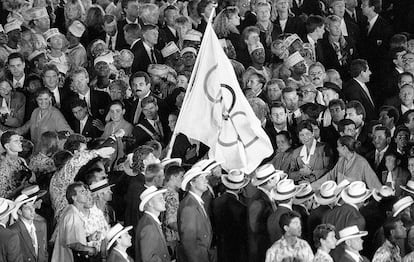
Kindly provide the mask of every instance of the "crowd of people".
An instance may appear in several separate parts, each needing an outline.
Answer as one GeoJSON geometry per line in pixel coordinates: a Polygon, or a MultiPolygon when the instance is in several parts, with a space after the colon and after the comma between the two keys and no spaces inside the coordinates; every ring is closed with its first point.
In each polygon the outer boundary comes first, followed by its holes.
{"type": "MultiPolygon", "coordinates": [[[[9,262],[177,261],[182,262],[276,262],[280,261],[327,262],[389,262],[414,261],[414,19],[414,2],[407,0],[207,0],[3,0],[0,5],[0,218],[0,261],[9,262]],[[195,65],[204,33],[210,23],[234,69],[240,87],[267,135],[273,151],[250,175],[239,169],[224,170],[220,161],[211,157],[208,146],[182,133],[173,134],[195,65]]],[[[204,128],[194,123],[193,129],[204,128]]]]}

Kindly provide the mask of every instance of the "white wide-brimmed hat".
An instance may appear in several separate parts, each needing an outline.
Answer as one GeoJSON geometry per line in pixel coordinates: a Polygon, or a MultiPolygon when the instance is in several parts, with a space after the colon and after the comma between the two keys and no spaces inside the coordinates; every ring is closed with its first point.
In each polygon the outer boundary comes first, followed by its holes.
{"type": "Polygon", "coordinates": [[[379,189],[373,189],[372,194],[373,198],[378,202],[381,201],[382,198],[394,196],[395,194],[395,190],[388,186],[384,185],[379,189]]]}
{"type": "Polygon", "coordinates": [[[35,197],[40,198],[44,196],[47,192],[46,190],[41,190],[39,186],[37,185],[33,185],[28,187],[27,187],[22,190],[21,193],[22,194],[26,195],[30,198],[34,196],[37,196],[35,197]]]}
{"type": "Polygon", "coordinates": [[[116,225],[109,229],[106,235],[106,239],[108,242],[107,247],[107,249],[108,251],[115,242],[123,233],[127,232],[133,228],[132,226],[123,227],[121,224],[117,223],[116,225]]]}
{"type": "Polygon", "coordinates": [[[413,180],[409,180],[406,185],[400,185],[400,188],[409,193],[410,193],[414,195],[414,182],[413,180]]]}
{"type": "Polygon", "coordinates": [[[349,239],[360,237],[368,235],[368,232],[366,231],[361,231],[357,228],[359,227],[355,225],[354,226],[350,226],[345,228],[340,231],[339,232],[339,239],[336,244],[337,246],[341,243],[349,239]]]}
{"type": "Polygon", "coordinates": [[[192,179],[198,176],[203,175],[209,175],[210,173],[210,171],[204,171],[199,167],[193,167],[185,173],[181,184],[181,189],[185,191],[186,191],[187,185],[192,179]]]}
{"type": "Polygon", "coordinates": [[[408,207],[410,207],[414,202],[413,198],[411,196],[407,196],[402,198],[395,203],[394,203],[392,211],[393,211],[393,217],[395,217],[405,209],[408,207]]]}
{"type": "Polygon", "coordinates": [[[16,206],[14,202],[8,199],[2,198],[0,198],[0,219],[2,219],[9,215],[11,213],[12,213],[16,206]]]}
{"type": "Polygon", "coordinates": [[[222,164],[222,162],[219,162],[214,159],[203,159],[194,164],[193,167],[197,167],[201,168],[202,171],[210,171],[214,169],[216,167],[222,164]]]}
{"type": "Polygon", "coordinates": [[[234,169],[229,171],[228,175],[222,175],[221,178],[222,183],[228,188],[231,189],[236,190],[245,187],[249,182],[249,180],[242,171],[237,169],[234,169]]]}
{"type": "Polygon", "coordinates": [[[337,185],[335,181],[330,180],[325,182],[320,186],[320,190],[316,191],[315,194],[315,201],[321,205],[328,205],[335,202],[337,199],[340,192],[337,185]]]}
{"type": "Polygon", "coordinates": [[[27,203],[33,203],[36,201],[37,197],[37,196],[28,197],[27,195],[23,194],[21,194],[16,198],[14,202],[15,202],[15,207],[12,213],[13,218],[17,220],[18,219],[18,215],[17,212],[21,206],[22,206],[27,203]]]}
{"type": "Polygon", "coordinates": [[[108,188],[115,186],[115,184],[110,184],[107,178],[102,180],[98,181],[91,184],[90,187],[89,186],[91,192],[94,193],[105,189],[108,188]]]}
{"type": "Polygon", "coordinates": [[[280,180],[277,184],[276,187],[271,190],[271,195],[274,200],[286,200],[294,197],[302,187],[295,185],[293,180],[291,179],[282,179],[284,180],[280,180]]]}
{"type": "Polygon", "coordinates": [[[139,205],[139,210],[142,212],[144,209],[145,204],[152,198],[157,195],[165,193],[168,190],[166,189],[156,189],[158,188],[154,186],[150,186],[141,193],[140,197],[141,201],[139,205]]]}
{"type": "Polygon", "coordinates": [[[276,170],[272,164],[265,164],[256,169],[255,174],[255,176],[253,177],[251,182],[253,186],[259,186],[263,184],[272,178],[276,176],[278,181],[284,176],[284,172],[280,170],[276,170]]]}
{"type": "Polygon", "coordinates": [[[311,185],[307,182],[306,182],[299,185],[299,190],[295,196],[293,200],[293,204],[298,205],[299,205],[313,197],[314,197],[315,193],[313,190],[311,185]]]}
{"type": "Polygon", "coordinates": [[[360,181],[354,181],[345,188],[341,193],[341,197],[345,203],[356,204],[364,202],[365,200],[369,198],[372,192],[366,188],[366,184],[364,182],[360,181]]]}

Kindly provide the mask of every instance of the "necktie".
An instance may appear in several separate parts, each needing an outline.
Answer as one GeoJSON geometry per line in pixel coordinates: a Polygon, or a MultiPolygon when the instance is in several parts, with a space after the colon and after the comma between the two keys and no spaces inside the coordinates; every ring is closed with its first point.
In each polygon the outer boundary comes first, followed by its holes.
{"type": "Polygon", "coordinates": [[[113,50],[112,45],[112,38],[113,37],[109,36],[108,47],[108,49],[113,50]]]}
{"type": "Polygon", "coordinates": [[[357,23],[356,11],[355,10],[352,14],[352,19],[357,23]]]}
{"type": "Polygon", "coordinates": [[[139,121],[140,116],[142,111],[141,104],[141,99],[139,99],[136,110],[135,111],[133,122],[134,125],[138,123],[139,121]]]}
{"type": "Polygon", "coordinates": [[[378,153],[376,153],[375,162],[375,166],[378,167],[381,161],[381,155],[378,151],[378,153]]]}
{"type": "Polygon", "coordinates": [[[30,235],[32,242],[35,252],[36,256],[38,255],[38,247],[36,235],[34,226],[32,226],[30,231],[30,235]]]}
{"type": "Polygon", "coordinates": [[[161,124],[162,123],[158,120],[156,120],[155,123],[155,127],[156,131],[160,137],[162,139],[164,136],[161,124]]]}
{"type": "Polygon", "coordinates": [[[157,61],[154,50],[155,49],[151,48],[151,59],[153,64],[157,64],[157,61]]]}

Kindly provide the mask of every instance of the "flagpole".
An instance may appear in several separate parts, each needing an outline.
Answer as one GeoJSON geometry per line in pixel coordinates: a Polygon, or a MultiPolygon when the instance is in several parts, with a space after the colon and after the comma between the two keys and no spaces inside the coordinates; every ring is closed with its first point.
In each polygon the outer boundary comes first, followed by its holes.
{"type": "MultiPolygon", "coordinates": [[[[185,108],[184,107],[188,100],[189,94],[190,94],[192,90],[196,72],[197,72],[197,68],[200,62],[201,57],[203,57],[199,54],[205,49],[205,39],[208,39],[203,34],[203,39],[201,44],[200,47],[200,51],[197,55],[195,63],[190,78],[188,85],[188,87],[185,94],[181,108],[185,108]]],[[[166,158],[170,158],[175,141],[178,134],[174,129],[170,142],[168,146],[168,150],[166,156],[166,158]]],[[[214,16],[217,5],[215,5],[210,15],[207,23],[207,27],[208,27],[213,25],[211,24],[214,16]]],[[[176,124],[179,122],[180,116],[182,114],[179,114],[177,120],[176,119],[176,124]]],[[[207,28],[205,32],[208,32],[207,28]]]]}

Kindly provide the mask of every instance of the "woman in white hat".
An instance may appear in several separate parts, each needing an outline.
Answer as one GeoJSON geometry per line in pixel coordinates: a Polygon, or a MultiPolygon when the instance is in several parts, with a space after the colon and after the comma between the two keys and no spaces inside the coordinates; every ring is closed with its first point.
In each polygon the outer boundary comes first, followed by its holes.
{"type": "Polygon", "coordinates": [[[221,180],[227,190],[220,196],[213,201],[213,212],[218,240],[218,244],[219,254],[218,261],[243,261],[247,256],[248,247],[247,246],[247,208],[240,200],[239,193],[249,182],[249,180],[241,170],[231,170],[228,175],[222,175],[221,180]]]}
{"type": "Polygon", "coordinates": [[[106,240],[108,241],[107,248],[109,255],[106,261],[109,262],[133,262],[134,260],[127,254],[126,250],[132,246],[132,237],[128,232],[133,228],[132,226],[124,227],[118,223],[109,230],[106,235],[106,240]]]}
{"type": "Polygon", "coordinates": [[[329,255],[330,251],[336,248],[336,244],[337,240],[335,236],[335,228],[333,225],[327,224],[321,224],[317,226],[313,232],[314,247],[318,249],[317,250],[313,262],[333,262],[333,258],[329,255]]]}

